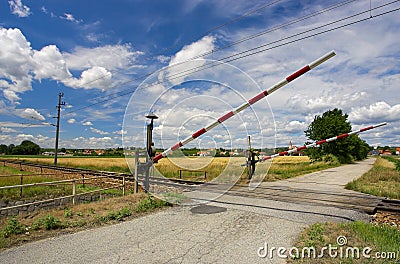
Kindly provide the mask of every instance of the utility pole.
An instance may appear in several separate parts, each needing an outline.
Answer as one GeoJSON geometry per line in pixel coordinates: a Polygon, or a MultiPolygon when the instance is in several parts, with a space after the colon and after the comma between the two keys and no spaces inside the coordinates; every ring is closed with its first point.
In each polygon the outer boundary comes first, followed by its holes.
{"type": "Polygon", "coordinates": [[[57,162],[58,148],[59,136],[60,118],[60,114],[61,106],[65,105],[65,102],[62,102],[61,99],[64,95],[65,94],[61,92],[58,96],[57,116],[56,133],[55,148],[54,165],[55,166],[57,166],[57,162]]]}

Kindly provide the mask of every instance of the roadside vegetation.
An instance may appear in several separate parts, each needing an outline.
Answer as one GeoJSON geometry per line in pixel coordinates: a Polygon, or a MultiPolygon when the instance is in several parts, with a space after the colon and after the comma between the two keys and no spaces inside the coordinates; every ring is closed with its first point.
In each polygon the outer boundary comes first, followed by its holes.
{"type": "Polygon", "coordinates": [[[394,227],[383,225],[375,225],[363,222],[353,222],[351,223],[317,223],[312,225],[301,233],[294,245],[300,252],[299,257],[290,259],[290,263],[400,263],[400,231],[394,227]],[[336,251],[337,257],[330,257],[329,251],[326,248],[322,257],[308,257],[306,250],[305,258],[301,258],[301,253],[303,248],[314,247],[317,256],[321,253],[323,247],[329,247],[329,246],[338,248],[332,252],[332,256],[336,251]],[[348,248],[359,248],[359,256],[355,253],[354,254],[348,248]],[[363,249],[367,247],[371,248],[371,252],[365,252],[367,257],[363,257],[363,249]],[[343,243],[343,238],[340,240],[339,236],[344,236],[348,242],[341,246],[337,243],[343,243]],[[346,256],[346,249],[347,250],[348,259],[346,256]],[[377,257],[386,257],[379,259],[377,257]]]}
{"type": "Polygon", "coordinates": [[[390,198],[395,199],[400,199],[400,160],[392,157],[378,157],[375,162],[373,168],[359,178],[351,182],[346,185],[346,189],[354,190],[357,191],[377,196],[390,198]]]}
{"type": "MultiPolygon", "coordinates": [[[[323,247],[330,245],[339,249],[336,252],[340,253],[340,247],[337,241],[338,236],[345,236],[347,240],[347,244],[342,247],[344,253],[347,247],[357,247],[360,251],[360,257],[356,258],[338,258],[340,257],[331,258],[326,250],[323,258],[303,258],[299,257],[290,259],[290,263],[395,263],[400,263],[400,227],[393,222],[381,223],[379,221],[374,223],[357,222],[347,223],[317,223],[312,225],[303,231],[293,246],[300,249],[307,247],[315,247],[318,256],[323,247]],[[372,258],[366,258],[362,256],[362,249],[368,247],[372,249],[368,254],[372,258]],[[383,254],[386,258],[377,259],[376,252],[383,254]]],[[[400,199],[400,159],[392,157],[378,157],[375,162],[373,168],[356,180],[347,184],[345,188],[373,195],[395,199],[400,199]]]]}
{"type": "Polygon", "coordinates": [[[93,203],[81,204],[75,206],[49,210],[44,210],[38,211],[29,215],[22,215],[0,218],[0,250],[32,241],[55,236],[58,234],[72,233],[80,230],[113,224],[122,221],[129,220],[151,213],[160,208],[171,205],[165,201],[159,200],[151,196],[144,193],[139,193],[105,200],[93,203]]]}

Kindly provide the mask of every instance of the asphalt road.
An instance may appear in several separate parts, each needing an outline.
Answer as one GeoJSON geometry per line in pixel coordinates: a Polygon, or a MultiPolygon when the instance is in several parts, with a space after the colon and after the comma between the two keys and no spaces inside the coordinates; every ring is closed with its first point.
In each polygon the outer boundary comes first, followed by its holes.
{"type": "MultiPolygon", "coordinates": [[[[111,226],[99,228],[31,243],[5,251],[0,254],[0,263],[159,263],[285,263],[285,258],[278,257],[275,249],[272,259],[269,253],[265,258],[259,257],[265,255],[265,245],[268,249],[282,247],[289,249],[302,229],[314,222],[336,221],[367,220],[368,216],[359,212],[320,205],[316,206],[302,203],[297,204],[256,198],[225,195],[208,204],[216,207],[204,207],[193,214],[193,207],[188,206],[174,207],[158,213],[130,221],[111,226]],[[214,210],[219,212],[206,214],[214,210]]],[[[277,182],[272,184],[296,185],[303,184],[309,187],[311,181],[320,190],[324,188],[337,191],[343,190],[343,184],[361,175],[372,167],[373,160],[368,160],[356,164],[348,165],[318,173],[307,175],[288,181],[277,182]]],[[[195,193],[192,198],[202,200],[207,200],[207,193],[195,193]]]]}

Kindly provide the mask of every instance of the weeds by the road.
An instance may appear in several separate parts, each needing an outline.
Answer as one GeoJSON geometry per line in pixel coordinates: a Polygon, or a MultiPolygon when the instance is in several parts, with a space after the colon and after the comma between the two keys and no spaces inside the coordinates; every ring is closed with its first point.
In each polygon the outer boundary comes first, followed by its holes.
{"type": "Polygon", "coordinates": [[[373,195],[382,197],[386,197],[394,199],[400,199],[400,172],[395,169],[395,164],[388,160],[378,157],[374,164],[373,168],[356,180],[351,182],[346,185],[346,189],[349,189],[373,195]]]}
{"type": "Polygon", "coordinates": [[[299,255],[290,259],[290,263],[399,263],[400,259],[400,231],[394,227],[383,225],[375,225],[370,223],[360,222],[353,222],[351,223],[318,223],[312,225],[301,233],[294,245],[299,251],[299,255]],[[301,253],[304,252],[304,257],[301,253]],[[307,255],[310,251],[310,256],[307,255]]]}
{"type": "Polygon", "coordinates": [[[53,236],[59,233],[72,233],[83,229],[90,228],[136,218],[145,214],[166,206],[170,206],[170,204],[143,193],[139,194],[133,194],[122,197],[112,198],[98,202],[86,204],[80,204],[70,208],[64,208],[34,212],[28,215],[22,215],[0,218],[0,250],[23,243],[53,236]]]}

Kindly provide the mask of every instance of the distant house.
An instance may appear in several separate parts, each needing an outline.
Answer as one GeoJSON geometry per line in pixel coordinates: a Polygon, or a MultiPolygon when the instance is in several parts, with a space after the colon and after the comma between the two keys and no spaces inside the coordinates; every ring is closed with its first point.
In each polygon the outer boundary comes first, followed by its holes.
{"type": "Polygon", "coordinates": [[[98,150],[94,150],[95,153],[100,156],[100,155],[104,155],[105,151],[106,150],[99,149],[98,150]]]}
{"type": "Polygon", "coordinates": [[[380,155],[380,152],[376,149],[372,150],[369,152],[369,155],[373,155],[372,156],[376,155],[380,155]]]}
{"type": "Polygon", "coordinates": [[[382,155],[387,156],[392,155],[392,152],[390,150],[386,150],[384,151],[383,151],[382,155]]]}
{"type": "Polygon", "coordinates": [[[396,155],[400,155],[400,148],[396,148],[396,155]]]}
{"type": "Polygon", "coordinates": [[[84,155],[91,155],[92,154],[92,150],[90,149],[86,149],[81,153],[84,155]]]}

